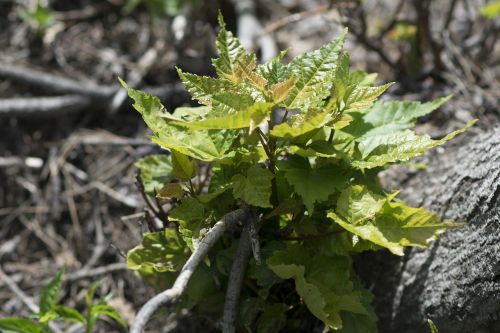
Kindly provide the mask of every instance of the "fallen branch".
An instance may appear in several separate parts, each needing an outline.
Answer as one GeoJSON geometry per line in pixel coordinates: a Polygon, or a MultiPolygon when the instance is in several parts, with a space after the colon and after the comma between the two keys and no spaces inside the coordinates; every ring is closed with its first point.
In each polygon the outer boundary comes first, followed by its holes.
{"type": "Polygon", "coordinates": [[[260,261],[260,247],[258,241],[254,241],[259,228],[258,223],[254,218],[249,218],[239,240],[238,248],[234,258],[229,276],[228,286],[226,291],[223,316],[221,323],[223,333],[235,333],[235,328],[234,324],[236,320],[239,301],[244,278],[250,255],[253,250],[255,259],[260,261]],[[253,246],[255,242],[257,245],[253,246]]]}
{"type": "Polygon", "coordinates": [[[50,91],[61,93],[76,94],[86,96],[95,99],[109,99],[114,93],[117,90],[118,86],[102,86],[86,82],[82,82],[74,80],[32,69],[10,64],[0,63],[0,77],[7,78],[28,84],[38,86],[50,91]]]}
{"type": "Polygon", "coordinates": [[[35,113],[40,116],[79,111],[87,106],[91,104],[91,99],[87,97],[79,95],[64,95],[66,96],[42,97],[12,98],[0,99],[0,117],[5,116],[14,116],[12,117],[32,115],[35,113]]]}
{"type": "Polygon", "coordinates": [[[213,246],[224,233],[230,225],[245,218],[248,213],[246,209],[240,208],[225,215],[215,224],[205,236],[183,267],[179,275],[171,288],[164,291],[150,299],[140,310],[137,315],[135,321],[131,327],[130,333],[141,333],[148,321],[157,309],[163,305],[175,303],[183,294],[192,275],[198,266],[203,260],[213,246]]]}

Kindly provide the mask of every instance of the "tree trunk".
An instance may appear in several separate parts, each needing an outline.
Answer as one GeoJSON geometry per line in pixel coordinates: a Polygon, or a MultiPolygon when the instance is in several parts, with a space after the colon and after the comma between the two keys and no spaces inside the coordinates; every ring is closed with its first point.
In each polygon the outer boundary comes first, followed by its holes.
{"type": "Polygon", "coordinates": [[[403,190],[402,199],[414,206],[422,206],[436,212],[446,220],[467,221],[464,227],[448,231],[439,240],[432,243],[426,251],[410,249],[402,259],[385,252],[364,254],[357,258],[358,271],[365,284],[375,293],[375,306],[379,316],[379,332],[430,332],[425,320],[432,319],[441,333],[500,332],[500,127],[482,134],[462,145],[448,146],[442,154],[434,153],[426,169],[399,183],[399,187],[403,190]]]}

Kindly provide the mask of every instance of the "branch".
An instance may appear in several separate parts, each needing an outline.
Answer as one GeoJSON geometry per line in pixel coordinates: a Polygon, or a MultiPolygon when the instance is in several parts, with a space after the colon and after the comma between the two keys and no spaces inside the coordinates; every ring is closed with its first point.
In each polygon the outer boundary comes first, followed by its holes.
{"type": "Polygon", "coordinates": [[[243,219],[247,216],[248,212],[245,208],[240,208],[225,215],[215,224],[205,236],[183,267],[179,275],[171,288],[166,290],[155,296],[147,302],[143,306],[138,313],[135,321],[131,327],[130,333],[141,333],[146,324],[157,309],[163,305],[172,304],[176,302],[183,294],[192,275],[198,266],[203,260],[210,250],[231,224],[243,219]]]}
{"type": "Polygon", "coordinates": [[[53,116],[57,114],[79,111],[89,105],[91,102],[90,98],[79,95],[63,95],[65,96],[41,97],[12,98],[0,99],[0,116],[10,116],[14,117],[23,116],[31,116],[36,113],[37,115],[44,116],[53,116]]]}
{"type": "Polygon", "coordinates": [[[249,236],[251,223],[247,223],[247,226],[243,229],[232,265],[229,276],[228,286],[226,291],[222,321],[222,333],[234,333],[235,331],[234,323],[235,323],[238,305],[243,282],[248,262],[252,249],[250,238],[249,236]]]}
{"type": "Polygon", "coordinates": [[[10,64],[0,63],[0,77],[8,78],[11,79],[28,84],[39,86],[54,92],[74,94],[84,95],[93,99],[109,99],[118,88],[118,86],[101,86],[87,82],[82,82],[47,73],[32,69],[10,64]]]}

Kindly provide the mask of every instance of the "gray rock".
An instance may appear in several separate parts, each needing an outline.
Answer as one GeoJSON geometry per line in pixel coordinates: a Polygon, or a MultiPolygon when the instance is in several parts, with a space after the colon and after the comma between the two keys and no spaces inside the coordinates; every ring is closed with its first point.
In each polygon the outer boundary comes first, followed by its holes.
{"type": "Polygon", "coordinates": [[[357,258],[358,271],[365,284],[375,293],[375,306],[379,316],[379,332],[430,332],[425,320],[432,319],[441,333],[500,332],[500,127],[480,135],[464,144],[446,148],[445,153],[435,154],[427,169],[420,171],[414,176],[404,181],[402,198],[411,205],[424,207],[437,212],[444,218],[455,221],[466,221],[465,226],[446,232],[426,250],[410,249],[401,259],[386,253],[368,253],[357,258]]]}

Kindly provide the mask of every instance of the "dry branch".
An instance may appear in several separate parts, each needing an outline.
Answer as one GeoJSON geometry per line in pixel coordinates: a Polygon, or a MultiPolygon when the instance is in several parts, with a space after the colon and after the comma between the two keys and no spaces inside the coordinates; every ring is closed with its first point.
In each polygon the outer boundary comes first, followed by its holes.
{"type": "Polygon", "coordinates": [[[171,288],[164,291],[150,299],[140,310],[137,315],[135,321],[131,327],[130,333],[140,333],[156,310],[163,305],[175,303],[183,294],[192,275],[198,266],[203,260],[210,250],[231,224],[244,219],[248,213],[246,209],[240,208],[225,215],[215,224],[205,236],[183,267],[179,275],[171,288]]]}

